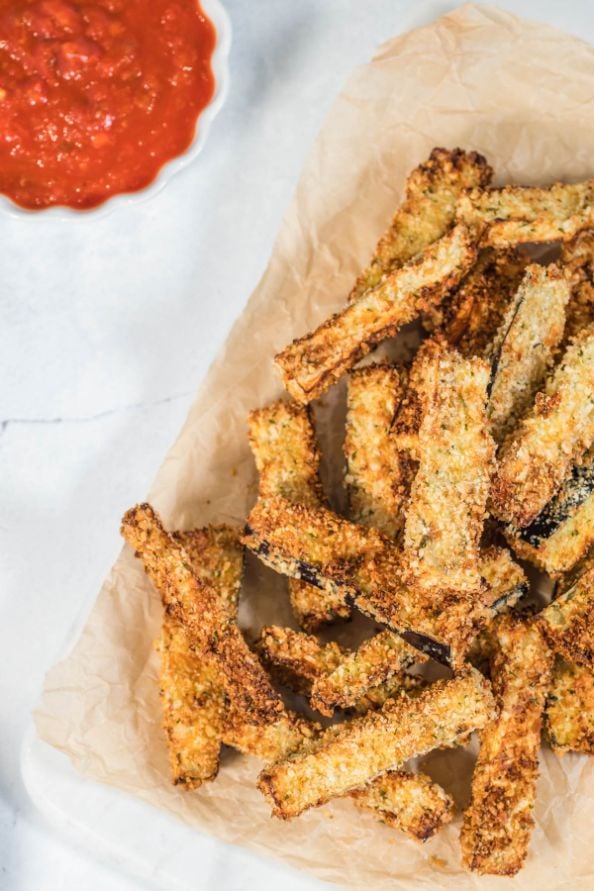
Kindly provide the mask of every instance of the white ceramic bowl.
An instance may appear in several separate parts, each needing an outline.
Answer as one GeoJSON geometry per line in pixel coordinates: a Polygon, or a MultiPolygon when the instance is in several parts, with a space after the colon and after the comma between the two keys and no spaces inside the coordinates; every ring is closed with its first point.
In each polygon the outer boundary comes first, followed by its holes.
{"type": "Polygon", "coordinates": [[[88,219],[96,220],[121,207],[139,203],[152,197],[162,190],[174,175],[194,161],[204,147],[212,121],[220,110],[227,96],[229,85],[228,59],[231,43],[231,25],[226,11],[218,0],[200,0],[200,6],[213,25],[216,33],[216,42],[211,59],[211,63],[214,79],[214,91],[210,103],[199,113],[194,138],[186,151],[164,164],[154,181],[145,188],[135,192],[117,194],[96,207],[88,209],[77,209],[61,206],[37,209],[29,209],[18,206],[5,195],[0,194],[0,212],[18,219],[39,217],[45,219],[81,220],[88,219]]]}

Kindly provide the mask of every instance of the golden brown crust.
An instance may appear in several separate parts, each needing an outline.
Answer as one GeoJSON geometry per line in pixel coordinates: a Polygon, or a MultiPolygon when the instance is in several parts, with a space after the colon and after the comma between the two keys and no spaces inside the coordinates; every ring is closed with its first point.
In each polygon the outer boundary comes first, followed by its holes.
{"type": "Polygon", "coordinates": [[[529,584],[526,575],[521,567],[515,562],[507,549],[496,546],[489,546],[482,551],[480,557],[480,574],[487,586],[487,599],[490,609],[494,612],[514,606],[521,597],[529,592],[529,584]]]}
{"type": "Polygon", "coordinates": [[[563,346],[575,337],[581,330],[594,322],[594,231],[584,231],[573,240],[562,245],[561,254],[559,261],[569,276],[571,283],[571,296],[567,307],[565,332],[563,346]]]}
{"type": "Polygon", "coordinates": [[[396,448],[403,453],[408,454],[416,471],[419,458],[419,431],[428,401],[433,398],[437,385],[440,351],[439,343],[432,338],[423,342],[415,354],[408,372],[405,390],[393,419],[391,432],[396,448]]]}
{"type": "Polygon", "coordinates": [[[439,333],[465,357],[487,357],[494,337],[503,320],[506,311],[519,286],[523,273],[528,261],[527,256],[516,249],[496,250],[489,248],[480,252],[476,263],[458,287],[448,294],[439,306],[423,319],[423,323],[427,330],[439,333]]]}
{"type": "Polygon", "coordinates": [[[498,469],[494,479],[491,493],[492,511],[500,519],[521,529],[532,522],[551,499],[574,464],[579,463],[594,440],[594,401],[591,395],[594,391],[594,324],[569,345],[560,363],[537,396],[533,408],[524,418],[513,435],[506,440],[500,453],[498,469]]]}
{"type": "Polygon", "coordinates": [[[545,730],[548,741],[553,751],[559,756],[571,751],[594,755],[594,673],[590,667],[574,665],[561,658],[557,658],[554,665],[551,683],[547,698],[545,710],[545,730]]]}
{"type": "Polygon", "coordinates": [[[379,241],[369,265],[359,276],[349,296],[349,302],[357,299],[368,289],[376,286],[384,274],[407,263],[438,239],[442,237],[453,223],[456,209],[456,200],[464,189],[475,187],[486,187],[491,180],[493,171],[484,157],[475,152],[466,152],[458,148],[451,150],[434,147],[428,159],[409,174],[405,187],[405,197],[388,228],[379,241]]]}
{"type": "Polygon", "coordinates": [[[376,287],[366,292],[343,311],[332,316],[313,332],[295,341],[276,356],[275,360],[281,372],[286,389],[299,403],[307,403],[317,398],[380,342],[395,334],[402,325],[409,323],[431,304],[439,302],[448,291],[457,284],[476,260],[476,237],[466,226],[457,226],[428,248],[418,260],[387,274],[376,287]]]}
{"type": "Polygon", "coordinates": [[[575,184],[556,183],[547,188],[526,187],[509,185],[502,188],[470,189],[458,199],[456,219],[470,226],[487,226],[482,243],[494,247],[505,247],[523,243],[540,243],[560,240],[568,241],[584,230],[594,227],[594,180],[575,184]]]}
{"type": "MultiPolygon", "coordinates": [[[[344,655],[333,669],[320,675],[313,683],[310,699],[311,706],[322,714],[331,716],[336,708],[342,709],[353,708],[371,690],[379,686],[397,675],[401,676],[406,669],[417,663],[428,661],[426,656],[421,654],[396,634],[388,629],[361,643],[356,651],[344,655]]],[[[404,678],[402,678],[403,685],[406,689],[404,678]]]]}
{"type": "Polygon", "coordinates": [[[388,700],[381,710],[373,712],[344,724],[331,726],[317,739],[311,749],[266,768],[260,775],[258,786],[270,803],[275,816],[285,819],[294,817],[311,807],[319,806],[332,798],[363,786],[386,770],[397,769],[410,758],[438,748],[458,745],[460,737],[485,725],[493,717],[493,702],[488,683],[471,668],[450,681],[438,681],[419,696],[388,700]]]}
{"type": "MultiPolygon", "coordinates": [[[[248,419],[250,445],[259,473],[259,494],[262,498],[281,496],[297,503],[303,503],[314,507],[325,503],[319,473],[321,456],[316,441],[314,429],[309,408],[292,402],[278,400],[261,409],[251,412],[248,419]]],[[[289,579],[289,594],[293,611],[301,627],[310,632],[314,631],[326,624],[350,618],[351,608],[340,594],[323,591],[298,579],[289,579]]]]}
{"type": "Polygon", "coordinates": [[[263,663],[279,681],[297,693],[309,696],[313,683],[320,677],[334,670],[349,652],[333,641],[323,646],[315,636],[279,626],[266,626],[261,629],[255,648],[263,663]]]}
{"type": "Polygon", "coordinates": [[[402,529],[404,521],[404,507],[415,467],[408,454],[399,450],[397,442],[391,434],[392,423],[403,392],[402,378],[396,367],[386,364],[368,366],[351,372],[348,379],[346,433],[344,447],[346,462],[345,482],[348,494],[350,516],[356,522],[375,527],[389,537],[396,538],[402,529]]]}
{"type": "Polygon", "coordinates": [[[419,468],[412,484],[406,519],[404,543],[406,563],[413,583],[424,589],[434,589],[437,601],[441,590],[455,589],[480,594],[482,588],[479,570],[479,544],[484,522],[494,453],[494,444],[489,432],[486,416],[486,392],[489,375],[488,365],[481,359],[465,359],[441,342],[433,341],[426,345],[434,354],[433,387],[426,387],[421,412],[422,418],[419,430],[419,468]]]}
{"type": "MultiPolygon", "coordinates": [[[[344,649],[334,642],[323,645],[313,636],[287,628],[267,626],[262,629],[260,637],[256,644],[256,649],[263,663],[277,680],[295,692],[309,697],[314,684],[332,673],[347,661],[354,660],[354,684],[359,685],[360,693],[358,698],[349,697],[349,704],[336,706],[362,715],[370,709],[381,707],[388,698],[404,695],[414,695],[424,689],[427,683],[422,677],[399,671],[393,674],[391,664],[381,665],[381,652],[377,649],[366,656],[364,647],[354,652],[344,649]]],[[[414,650],[416,661],[421,662],[426,657],[414,650]]]]}
{"type": "Polygon", "coordinates": [[[566,307],[570,294],[570,286],[565,274],[554,264],[544,267],[537,264],[532,264],[526,268],[524,277],[495,337],[490,355],[491,365],[491,377],[489,403],[487,412],[494,438],[499,442],[512,431],[518,421],[531,405],[552,364],[553,359],[564,332],[566,307]]]}
{"type": "Polygon", "coordinates": [[[471,804],[465,813],[461,834],[463,862],[471,870],[480,874],[514,875],[520,870],[526,857],[534,820],[532,815],[537,775],[542,713],[550,676],[552,656],[536,624],[519,621],[507,615],[501,617],[494,623],[495,653],[491,666],[491,676],[499,714],[481,733],[479,754],[473,775],[471,804]]]}
{"type": "Polygon", "coordinates": [[[264,498],[279,495],[296,502],[315,506],[325,501],[319,476],[320,456],[309,409],[290,401],[278,400],[260,409],[250,412],[248,419],[250,447],[259,473],[259,495],[264,498]]]}
{"type": "Polygon", "coordinates": [[[218,773],[219,757],[225,710],[225,696],[214,661],[207,653],[200,661],[193,651],[184,628],[173,616],[166,614],[157,647],[160,657],[160,695],[163,717],[163,727],[167,736],[170,767],[173,783],[189,790],[196,789],[204,782],[214,779],[218,773]]]}
{"type": "Polygon", "coordinates": [[[509,542],[520,557],[531,562],[554,578],[558,578],[564,573],[571,571],[585,556],[594,543],[594,450],[590,449],[581,465],[574,467],[553,498],[545,507],[532,523],[520,530],[510,526],[504,531],[509,542]]]}
{"type": "Polygon", "coordinates": [[[427,596],[419,589],[409,589],[404,585],[400,551],[391,541],[375,530],[351,523],[323,508],[313,509],[277,498],[258,502],[249,516],[243,541],[263,562],[281,573],[295,577],[304,577],[329,590],[342,590],[366,615],[398,632],[418,635],[415,639],[407,638],[414,646],[435,644],[434,649],[425,651],[444,661],[459,665],[467,645],[487,616],[486,607],[474,591],[470,593],[451,588],[440,592],[440,602],[437,610],[432,596],[427,596]]]}
{"type": "Polygon", "coordinates": [[[351,791],[350,796],[361,810],[369,811],[380,821],[393,828],[400,830],[415,840],[424,841],[431,837],[443,826],[452,821],[454,810],[453,798],[427,776],[422,774],[414,774],[401,770],[387,772],[362,789],[351,791]]]}
{"type": "Polygon", "coordinates": [[[190,558],[178,541],[166,532],[159,518],[149,504],[142,504],[128,511],[122,521],[122,534],[144,564],[145,570],[160,593],[165,609],[183,624],[193,645],[200,651],[213,653],[221,669],[221,677],[230,698],[242,712],[245,721],[256,724],[273,722],[285,710],[280,695],[273,689],[265,672],[255,656],[249,649],[239,630],[220,603],[215,588],[203,579],[198,578],[192,569],[190,558]]]}
{"type": "Polygon", "coordinates": [[[539,624],[551,647],[568,662],[573,663],[594,669],[594,570],[590,566],[575,582],[572,586],[553,601],[539,615],[539,624]]]}

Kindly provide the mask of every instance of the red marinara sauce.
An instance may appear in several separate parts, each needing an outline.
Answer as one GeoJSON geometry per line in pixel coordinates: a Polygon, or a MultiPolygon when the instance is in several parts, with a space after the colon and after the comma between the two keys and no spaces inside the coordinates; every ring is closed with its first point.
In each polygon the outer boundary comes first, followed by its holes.
{"type": "Polygon", "coordinates": [[[152,182],[165,162],[183,152],[192,142],[197,118],[211,98],[215,87],[210,62],[215,43],[215,30],[195,0],[0,0],[0,191],[25,208],[38,209],[60,204],[79,209],[95,207],[117,193],[138,191],[152,182]]]}

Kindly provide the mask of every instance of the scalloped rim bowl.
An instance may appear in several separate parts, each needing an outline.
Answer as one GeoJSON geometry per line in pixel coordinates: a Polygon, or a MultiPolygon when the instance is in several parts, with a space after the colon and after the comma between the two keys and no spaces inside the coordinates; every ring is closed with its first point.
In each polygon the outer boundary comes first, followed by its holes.
{"type": "Polygon", "coordinates": [[[214,92],[209,104],[201,111],[197,119],[195,134],[189,147],[181,154],[165,163],[152,183],[137,192],[118,193],[97,207],[86,209],[78,209],[61,206],[52,206],[47,208],[31,209],[21,207],[4,195],[0,194],[0,212],[19,219],[29,219],[96,220],[123,206],[129,206],[140,203],[155,196],[178,172],[191,164],[201,152],[206,142],[211,124],[223,105],[228,94],[229,84],[228,58],[231,44],[231,25],[226,11],[218,0],[200,0],[200,7],[213,24],[216,36],[216,40],[211,59],[211,66],[214,78],[214,92]]]}

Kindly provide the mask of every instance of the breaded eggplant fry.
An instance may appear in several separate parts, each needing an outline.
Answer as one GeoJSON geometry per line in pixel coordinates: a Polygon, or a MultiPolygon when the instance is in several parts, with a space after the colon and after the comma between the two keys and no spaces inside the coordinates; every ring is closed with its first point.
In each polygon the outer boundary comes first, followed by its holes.
{"type": "Polygon", "coordinates": [[[461,839],[463,862],[471,870],[480,874],[515,875],[524,864],[534,823],[532,812],[534,803],[543,708],[550,678],[552,655],[536,624],[519,620],[505,614],[493,624],[496,646],[491,668],[491,677],[499,714],[481,733],[479,754],[473,775],[471,803],[464,815],[461,839]]]}
{"type": "Polygon", "coordinates": [[[258,725],[248,721],[244,714],[232,710],[226,717],[222,736],[223,742],[244,754],[251,755],[260,759],[266,763],[271,763],[283,758],[296,751],[308,746],[321,730],[319,726],[289,711],[284,712],[273,721],[258,725]]]}
{"type": "Polygon", "coordinates": [[[494,340],[490,356],[491,374],[489,402],[487,411],[493,436],[499,442],[516,426],[517,422],[530,406],[537,391],[543,383],[563,334],[565,323],[565,310],[570,294],[570,285],[564,273],[554,264],[544,267],[537,264],[528,266],[521,284],[506,314],[494,340]]]}
{"type": "Polygon", "coordinates": [[[437,830],[451,821],[453,817],[454,803],[450,795],[426,775],[409,773],[405,771],[388,771],[363,789],[351,791],[350,796],[361,810],[370,812],[387,825],[402,831],[410,837],[416,840],[424,841],[433,836],[437,830]]]}
{"type": "Polygon", "coordinates": [[[562,244],[559,262],[562,266],[569,268],[572,272],[581,271],[585,271],[587,275],[590,279],[594,278],[594,230],[581,232],[576,238],[562,244]]]}
{"type": "Polygon", "coordinates": [[[435,386],[426,396],[419,433],[419,468],[412,484],[406,518],[404,544],[406,562],[414,583],[424,589],[480,592],[482,587],[479,569],[479,544],[484,522],[494,453],[494,444],[489,432],[486,416],[486,392],[489,376],[488,365],[481,359],[466,359],[435,341],[432,345],[437,357],[437,370],[435,386]]]}
{"type": "Polygon", "coordinates": [[[466,188],[486,187],[492,179],[492,169],[481,154],[454,149],[434,148],[427,160],[412,171],[406,180],[404,201],[398,209],[389,227],[378,243],[369,265],[359,276],[349,298],[351,302],[378,284],[384,274],[409,262],[431,244],[443,236],[454,222],[457,199],[466,188]]]}
{"type": "MultiPolygon", "coordinates": [[[[314,683],[332,672],[355,654],[333,642],[323,645],[313,636],[279,626],[268,626],[263,629],[255,647],[262,661],[275,678],[294,692],[309,697],[314,683]]],[[[413,695],[425,688],[427,682],[419,676],[401,673],[391,675],[375,686],[364,685],[362,695],[348,706],[348,711],[364,714],[370,709],[381,707],[388,698],[404,695],[413,695]]],[[[380,676],[385,672],[379,665],[371,668],[380,676]]],[[[415,650],[416,662],[422,662],[425,658],[415,650]]]]}
{"type": "Polygon", "coordinates": [[[512,558],[510,553],[507,549],[494,546],[490,546],[481,553],[480,564],[480,573],[487,586],[487,598],[490,610],[495,613],[504,608],[509,608],[515,605],[521,597],[528,593],[529,589],[528,580],[523,570],[512,558]]]}
{"type": "Polygon", "coordinates": [[[477,254],[475,234],[464,226],[457,226],[432,245],[415,261],[384,276],[380,282],[341,312],[331,317],[313,332],[295,341],[277,355],[275,360],[281,372],[286,389],[299,403],[307,403],[320,396],[374,347],[383,340],[396,334],[400,327],[412,321],[428,306],[439,302],[448,291],[457,284],[473,265],[477,254]]]}
{"type": "Polygon", "coordinates": [[[526,256],[516,249],[495,250],[488,248],[480,252],[476,264],[462,281],[459,287],[448,294],[439,306],[423,319],[423,325],[430,332],[438,332],[465,357],[487,357],[491,344],[512,299],[518,288],[528,260],[526,256]]]}
{"type": "Polygon", "coordinates": [[[391,432],[395,445],[399,452],[408,454],[414,465],[415,469],[420,457],[419,448],[419,431],[427,403],[433,396],[437,385],[439,366],[440,350],[433,339],[428,339],[421,344],[411,363],[404,392],[393,419],[391,432]]]}
{"type": "Polygon", "coordinates": [[[166,532],[159,518],[149,504],[142,504],[128,511],[122,521],[122,534],[142,561],[147,574],[159,592],[166,610],[183,623],[192,644],[200,651],[213,653],[221,669],[221,679],[235,708],[241,712],[249,723],[272,723],[285,711],[281,697],[272,687],[264,670],[247,645],[239,629],[219,602],[214,586],[199,578],[192,569],[189,556],[181,545],[166,532]]]}
{"type": "Polygon", "coordinates": [[[346,655],[332,671],[320,675],[313,683],[310,699],[311,706],[322,714],[332,716],[336,708],[345,709],[354,707],[369,690],[382,684],[395,676],[399,675],[416,663],[427,661],[425,657],[392,631],[384,630],[361,644],[356,651],[346,655]]]}
{"type": "Polygon", "coordinates": [[[392,541],[375,530],[351,523],[323,508],[313,509],[276,498],[258,502],[248,518],[243,543],[267,565],[286,575],[301,578],[330,590],[341,590],[366,615],[402,634],[409,643],[444,663],[458,665],[462,662],[465,648],[488,615],[486,607],[474,591],[470,594],[454,589],[441,593],[439,610],[435,609],[434,598],[416,590],[408,590],[402,580],[401,552],[392,541]]]}
{"type": "Polygon", "coordinates": [[[255,645],[255,649],[264,665],[279,681],[298,694],[309,696],[314,682],[320,677],[333,671],[349,653],[334,641],[323,646],[315,636],[279,626],[266,626],[261,629],[260,635],[255,645]]]}
{"type": "Polygon", "coordinates": [[[438,681],[417,697],[408,697],[387,701],[382,709],[346,723],[328,728],[314,743],[309,751],[291,757],[267,768],[260,775],[258,786],[272,806],[274,815],[283,819],[295,817],[304,811],[366,784],[383,772],[400,768],[407,760],[437,748],[456,746],[461,736],[481,728],[493,717],[494,705],[488,682],[477,672],[470,668],[452,680],[438,681]]]}
{"type": "MultiPolygon", "coordinates": [[[[323,504],[324,500],[319,474],[320,457],[309,409],[295,403],[280,400],[250,413],[248,421],[250,446],[259,472],[259,496],[265,498],[278,495],[295,502],[315,506],[323,504]]],[[[336,620],[345,620],[350,617],[351,608],[339,593],[329,593],[297,579],[290,579],[289,584],[289,594],[293,611],[301,627],[310,632],[336,620]]]]}
{"type": "Polygon", "coordinates": [[[190,560],[191,569],[199,579],[215,588],[218,603],[232,620],[236,617],[243,568],[244,552],[240,540],[239,530],[225,525],[221,525],[181,532],[171,532],[172,538],[184,549],[190,560]]]}
{"type": "Polygon", "coordinates": [[[524,243],[540,243],[560,240],[568,241],[584,230],[594,227],[594,181],[572,184],[556,183],[547,188],[526,187],[509,185],[502,188],[470,189],[457,200],[457,219],[469,226],[488,227],[484,233],[482,244],[494,247],[506,247],[524,243]]]}
{"type": "Polygon", "coordinates": [[[572,664],[558,657],[554,664],[551,684],[548,694],[545,709],[545,732],[552,750],[560,756],[568,752],[578,752],[586,754],[594,754],[594,673],[591,668],[572,664]]]}
{"type": "Polygon", "coordinates": [[[314,506],[323,503],[324,499],[319,474],[320,456],[309,409],[292,402],[279,400],[263,408],[251,412],[248,419],[250,445],[259,475],[259,495],[264,498],[278,495],[293,501],[314,506]]]}
{"type": "Polygon", "coordinates": [[[594,231],[584,231],[570,242],[563,245],[559,262],[568,272],[571,278],[572,291],[566,312],[566,322],[564,338],[564,344],[570,341],[584,328],[594,322],[594,231]]]}
{"type": "Polygon", "coordinates": [[[594,569],[590,566],[571,587],[554,600],[540,613],[539,623],[553,650],[569,662],[594,669],[594,569]]]}
{"type": "MultiPolygon", "coordinates": [[[[193,790],[217,775],[226,704],[225,690],[216,661],[210,653],[197,654],[183,625],[172,615],[166,612],[157,648],[160,654],[160,695],[163,713],[163,725],[167,736],[172,777],[174,784],[193,790]]],[[[237,531],[227,526],[212,526],[181,533],[174,533],[173,537],[184,547],[196,576],[212,586],[220,604],[230,618],[235,616],[243,564],[243,552],[237,531]]]]}
{"type": "Polygon", "coordinates": [[[497,518],[519,528],[527,526],[537,517],[559,488],[573,466],[579,463],[594,440],[594,324],[570,344],[557,367],[537,396],[533,408],[522,420],[513,436],[509,437],[503,445],[491,493],[492,511],[497,518]]]}
{"type": "Polygon", "coordinates": [[[533,563],[554,578],[569,571],[583,558],[594,543],[594,450],[590,449],[584,458],[584,463],[573,467],[570,474],[554,497],[528,526],[518,530],[510,526],[506,531],[506,537],[519,556],[533,563]]]}
{"type": "Polygon", "coordinates": [[[224,724],[225,706],[225,695],[216,663],[208,655],[202,660],[197,658],[183,626],[176,618],[166,613],[157,647],[160,655],[160,696],[163,714],[163,726],[167,737],[170,766],[173,783],[189,790],[197,789],[203,782],[214,779],[218,773],[219,757],[224,724]]]}
{"type": "Polygon", "coordinates": [[[384,364],[365,367],[351,372],[348,378],[346,433],[344,448],[346,463],[345,481],[349,499],[349,514],[354,521],[377,528],[390,538],[396,538],[402,529],[404,520],[403,508],[414,471],[414,466],[408,454],[399,450],[391,431],[392,422],[403,392],[401,376],[395,367],[384,364]]]}

